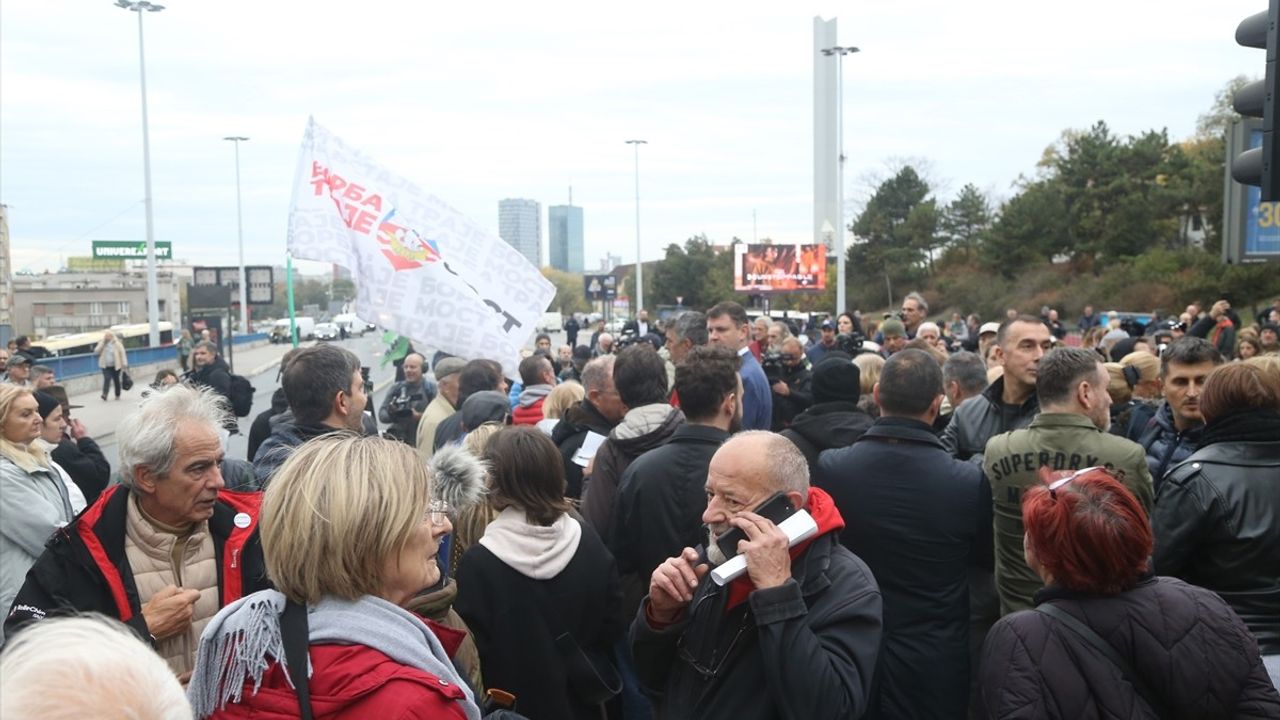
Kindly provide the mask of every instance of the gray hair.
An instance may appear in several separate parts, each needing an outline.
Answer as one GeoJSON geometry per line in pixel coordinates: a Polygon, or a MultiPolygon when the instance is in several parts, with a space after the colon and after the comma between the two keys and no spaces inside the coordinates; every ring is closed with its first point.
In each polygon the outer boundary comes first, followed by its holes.
{"type": "Polygon", "coordinates": [[[40,378],[46,375],[52,375],[56,372],[48,366],[40,364],[31,366],[30,371],[30,379],[33,383],[40,378]]]}
{"type": "Polygon", "coordinates": [[[775,321],[769,324],[771,329],[776,327],[780,330],[781,340],[784,340],[792,336],[789,328],[786,323],[779,321],[775,321]]]}
{"type": "Polygon", "coordinates": [[[708,336],[706,325],[706,315],[698,311],[686,311],[676,318],[672,326],[678,340],[688,339],[695,347],[707,344],[708,336]]]}
{"type": "Polygon", "coordinates": [[[612,379],[614,362],[616,358],[614,355],[604,355],[588,362],[582,370],[581,379],[583,385],[588,391],[593,389],[603,392],[612,379]]]}
{"type": "Polygon", "coordinates": [[[141,402],[137,411],[124,419],[117,428],[122,484],[132,487],[137,467],[146,467],[162,477],[168,474],[175,458],[175,442],[178,432],[185,424],[194,423],[205,426],[216,433],[231,419],[230,405],[224,397],[208,387],[196,388],[179,384],[151,395],[141,402]]]}
{"type": "Polygon", "coordinates": [[[808,463],[804,455],[792,441],[779,434],[761,430],[750,430],[737,433],[731,440],[760,438],[764,443],[768,460],[765,466],[769,487],[776,491],[791,492],[798,492],[807,499],[810,486],[810,475],[808,463]]]}
{"type": "Polygon", "coordinates": [[[210,340],[201,340],[194,345],[193,349],[202,348],[217,356],[219,351],[217,346],[210,340]]]}
{"type": "Polygon", "coordinates": [[[927,329],[931,329],[937,333],[941,338],[941,329],[936,322],[929,321],[925,321],[920,323],[916,330],[917,337],[924,331],[927,329]]]}
{"type": "Polygon", "coordinates": [[[10,640],[0,656],[0,716],[68,720],[104,714],[103,697],[110,698],[110,712],[113,716],[162,720],[190,720],[192,711],[183,689],[165,661],[121,624],[100,615],[49,618],[38,622],[10,640]]]}
{"type": "Polygon", "coordinates": [[[922,313],[927,314],[929,309],[927,301],[917,292],[913,291],[904,297],[904,302],[907,300],[914,300],[918,305],[922,313]]]}
{"type": "Polygon", "coordinates": [[[958,382],[963,392],[966,397],[979,394],[984,391],[987,386],[987,380],[985,363],[975,352],[963,351],[951,355],[943,366],[944,386],[954,380],[958,382]]]}

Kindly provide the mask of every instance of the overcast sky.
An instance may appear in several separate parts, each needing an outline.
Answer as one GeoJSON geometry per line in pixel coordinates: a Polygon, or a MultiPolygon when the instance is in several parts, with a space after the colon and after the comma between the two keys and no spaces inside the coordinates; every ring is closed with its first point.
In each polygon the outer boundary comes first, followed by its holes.
{"type": "MultiPolygon", "coordinates": [[[[658,259],[666,245],[703,232],[716,242],[753,237],[753,210],[761,238],[798,242],[812,237],[812,19],[839,17],[839,43],[863,49],[845,61],[847,195],[852,205],[868,194],[870,181],[902,158],[924,158],[943,203],[970,181],[1000,199],[1065,128],[1083,128],[1102,118],[1120,135],[1166,126],[1174,139],[1189,137],[1218,90],[1234,75],[1262,76],[1265,53],[1238,47],[1232,38],[1240,19],[1267,6],[1264,0],[1037,3],[987,0],[877,3],[651,2],[622,9],[614,3],[454,3],[270,0],[254,3],[171,1],[164,12],[144,16],[156,239],[172,241],[175,257],[199,264],[236,264],[235,168],[230,134],[252,138],[240,150],[247,263],[283,263],[290,187],[307,116],[497,233],[497,201],[516,196],[541,202],[545,262],[546,206],[572,201],[585,209],[586,267],[593,270],[606,251],[635,260],[633,137],[649,141],[640,150],[641,226],[645,259],[658,259]]],[[[0,201],[8,205],[15,270],[56,268],[69,256],[89,255],[90,240],[145,238],[137,19],[108,0],[14,0],[0,6],[0,201]]]]}

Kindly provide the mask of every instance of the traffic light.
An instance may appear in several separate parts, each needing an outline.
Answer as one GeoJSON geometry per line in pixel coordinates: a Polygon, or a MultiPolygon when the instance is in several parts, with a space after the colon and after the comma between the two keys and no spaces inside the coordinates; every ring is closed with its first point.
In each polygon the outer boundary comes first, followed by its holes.
{"type": "Polygon", "coordinates": [[[1233,97],[1233,108],[1243,116],[1263,119],[1263,137],[1261,147],[1253,148],[1240,153],[1231,164],[1232,178],[1243,184],[1261,186],[1261,202],[1280,202],[1280,143],[1274,138],[1277,121],[1278,79],[1276,63],[1278,46],[1277,21],[1280,10],[1280,0],[1269,0],[1269,9],[1244,19],[1236,29],[1236,42],[1242,46],[1266,50],[1266,67],[1265,78],[1245,86],[1233,97]]]}

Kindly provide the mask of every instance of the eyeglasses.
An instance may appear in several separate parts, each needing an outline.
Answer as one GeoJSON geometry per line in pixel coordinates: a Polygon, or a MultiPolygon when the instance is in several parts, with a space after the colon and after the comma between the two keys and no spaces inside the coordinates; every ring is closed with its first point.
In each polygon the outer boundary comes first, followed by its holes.
{"type": "Polygon", "coordinates": [[[428,521],[433,525],[438,527],[443,526],[450,520],[450,515],[454,509],[447,501],[437,499],[429,502],[428,506],[423,519],[428,521]]]}
{"type": "Polygon", "coordinates": [[[1093,466],[1087,468],[1081,469],[1074,472],[1070,475],[1052,482],[1047,485],[1052,499],[1057,500],[1057,490],[1061,488],[1085,474],[1096,471],[1102,471],[1118,481],[1123,481],[1124,475],[1124,471],[1105,466],[1093,466]]]}
{"type": "MultiPolygon", "coordinates": [[[[716,678],[721,672],[739,640],[752,623],[752,614],[744,611],[742,621],[727,647],[720,654],[713,646],[710,658],[705,662],[700,661],[685,645],[686,634],[682,633],[677,643],[678,657],[685,662],[704,678],[708,680],[716,678]]],[[[689,616],[694,618],[707,600],[714,598],[721,599],[721,593],[717,591],[707,593],[696,603],[689,616]]]]}

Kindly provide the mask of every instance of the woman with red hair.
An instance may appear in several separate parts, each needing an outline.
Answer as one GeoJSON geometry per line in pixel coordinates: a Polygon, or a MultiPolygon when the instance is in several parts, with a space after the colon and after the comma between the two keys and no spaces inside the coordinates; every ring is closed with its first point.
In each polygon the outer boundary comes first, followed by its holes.
{"type": "Polygon", "coordinates": [[[1035,596],[1036,609],[1006,615],[992,628],[985,642],[979,680],[978,711],[982,718],[1197,718],[1280,718],[1280,699],[1263,666],[1256,641],[1240,619],[1216,593],[1169,578],[1152,576],[1148,565],[1154,542],[1147,516],[1136,498],[1104,468],[1090,468],[1069,474],[1043,472],[1044,485],[1027,492],[1022,505],[1026,562],[1046,583],[1035,596]]]}

